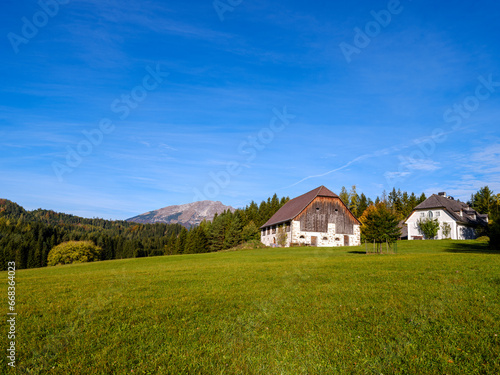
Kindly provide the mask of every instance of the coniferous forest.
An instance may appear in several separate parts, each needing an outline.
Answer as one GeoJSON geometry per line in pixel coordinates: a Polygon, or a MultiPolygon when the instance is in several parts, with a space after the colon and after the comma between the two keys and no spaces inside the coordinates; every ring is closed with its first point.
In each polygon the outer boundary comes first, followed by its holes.
{"type": "MultiPolygon", "coordinates": [[[[204,221],[198,226],[188,229],[179,224],[140,224],[124,221],[113,221],[95,218],[89,219],[42,209],[27,211],[17,204],[5,199],[0,199],[0,268],[4,271],[8,261],[15,261],[18,269],[43,267],[47,265],[47,257],[52,248],[66,241],[91,241],[102,249],[99,260],[106,260],[150,256],[215,252],[233,248],[243,243],[251,242],[260,243],[260,227],[290,199],[286,197],[280,198],[276,195],[258,204],[253,201],[247,206],[234,212],[228,211],[215,216],[214,221],[204,221]]],[[[388,194],[384,193],[373,201],[362,194],[358,195],[355,185],[349,191],[343,186],[339,195],[355,216],[360,217],[370,205],[382,202],[394,213],[399,220],[404,220],[418,204],[426,199],[425,194],[417,195],[394,189],[388,194]]],[[[472,196],[469,204],[481,213],[488,213],[492,217],[497,217],[500,205],[500,195],[495,195],[486,186],[472,196]]]]}

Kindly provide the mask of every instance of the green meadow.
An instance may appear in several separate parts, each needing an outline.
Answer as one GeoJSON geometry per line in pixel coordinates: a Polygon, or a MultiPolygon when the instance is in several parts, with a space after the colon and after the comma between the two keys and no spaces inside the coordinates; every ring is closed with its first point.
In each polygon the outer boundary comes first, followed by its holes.
{"type": "MultiPolygon", "coordinates": [[[[203,254],[130,259],[17,271],[16,370],[8,369],[6,355],[1,358],[2,373],[37,374],[500,374],[500,251],[489,251],[486,244],[474,241],[407,241],[399,243],[397,254],[365,255],[365,247],[260,249],[203,254]]],[[[7,272],[1,272],[5,287],[1,302],[7,312],[7,272]]],[[[4,319],[2,330],[6,344],[8,327],[4,319]]]]}

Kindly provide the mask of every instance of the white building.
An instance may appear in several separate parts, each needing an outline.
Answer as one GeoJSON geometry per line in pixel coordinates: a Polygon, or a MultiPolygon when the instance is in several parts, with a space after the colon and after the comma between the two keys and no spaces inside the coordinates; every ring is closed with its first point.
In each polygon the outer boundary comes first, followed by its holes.
{"type": "Polygon", "coordinates": [[[281,228],[286,234],[286,246],[293,244],[323,247],[346,246],[360,246],[360,223],[338,196],[325,187],[321,186],[288,202],[265,224],[261,228],[261,242],[268,246],[274,246],[278,244],[278,235],[281,228]]]}
{"type": "Polygon", "coordinates": [[[481,215],[464,203],[447,196],[446,193],[439,193],[438,195],[434,194],[416,207],[406,221],[408,233],[408,240],[424,239],[424,235],[419,228],[419,222],[428,218],[433,219],[438,219],[440,226],[436,239],[443,239],[448,238],[457,240],[476,239],[478,227],[483,227],[487,225],[488,221],[488,215],[481,215]],[[450,232],[447,237],[442,233],[446,222],[449,226],[450,232]]]}

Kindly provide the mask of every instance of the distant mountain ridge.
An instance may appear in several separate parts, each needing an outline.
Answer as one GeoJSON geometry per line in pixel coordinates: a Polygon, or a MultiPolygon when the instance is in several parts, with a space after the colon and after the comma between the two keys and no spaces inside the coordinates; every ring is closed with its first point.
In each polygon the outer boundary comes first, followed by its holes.
{"type": "Polygon", "coordinates": [[[229,209],[231,212],[235,212],[235,208],[223,204],[219,201],[216,202],[207,200],[180,205],[175,205],[148,212],[128,219],[126,221],[144,224],[153,223],[180,224],[188,228],[190,227],[198,225],[204,220],[212,221],[215,214],[220,214],[229,209]]]}

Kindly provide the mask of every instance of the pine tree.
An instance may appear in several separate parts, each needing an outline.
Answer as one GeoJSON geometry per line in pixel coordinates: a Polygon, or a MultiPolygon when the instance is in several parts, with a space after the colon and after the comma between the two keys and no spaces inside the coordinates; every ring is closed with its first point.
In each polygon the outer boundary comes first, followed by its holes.
{"type": "Polygon", "coordinates": [[[369,203],[367,198],[365,194],[363,192],[360,197],[359,203],[358,206],[358,216],[356,217],[360,217],[365,211],[368,207],[369,203]]]}
{"type": "Polygon", "coordinates": [[[225,236],[225,219],[224,215],[219,215],[217,219],[213,221],[210,229],[209,242],[209,247],[211,252],[215,252],[219,251],[223,249],[224,240],[225,236]]]}
{"type": "Polygon", "coordinates": [[[426,193],[422,193],[418,200],[417,201],[417,205],[425,201],[427,198],[425,194],[426,193]]]}
{"type": "Polygon", "coordinates": [[[230,224],[224,239],[223,248],[228,249],[232,248],[240,244],[241,242],[242,223],[239,215],[235,215],[233,219],[230,224]]]}
{"type": "Polygon", "coordinates": [[[490,215],[494,212],[493,209],[495,205],[494,193],[490,190],[488,186],[484,186],[477,193],[473,195],[472,203],[472,207],[477,211],[482,214],[486,214],[490,215]]]}
{"type": "Polygon", "coordinates": [[[187,238],[188,233],[187,229],[183,227],[177,238],[175,245],[175,254],[183,254],[185,249],[185,246],[187,238]]]}
{"type": "Polygon", "coordinates": [[[193,228],[191,228],[188,232],[186,239],[184,250],[184,254],[193,254],[197,252],[197,238],[196,240],[197,234],[197,227],[193,228]]]}

